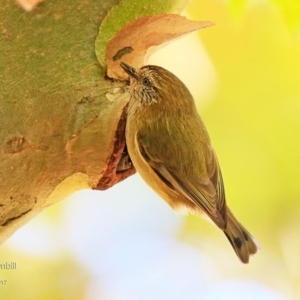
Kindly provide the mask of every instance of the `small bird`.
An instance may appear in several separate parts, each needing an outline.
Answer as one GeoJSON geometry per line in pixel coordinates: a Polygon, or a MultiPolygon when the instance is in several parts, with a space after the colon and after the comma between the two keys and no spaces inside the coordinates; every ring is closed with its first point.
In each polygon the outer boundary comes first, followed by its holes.
{"type": "Polygon", "coordinates": [[[137,70],[122,61],[121,66],[130,78],[128,113],[126,129],[126,144],[132,162],[137,171],[148,185],[155,191],[175,210],[187,209],[188,211],[203,217],[208,216],[225,234],[237,255],[243,263],[249,263],[249,257],[257,252],[258,244],[249,232],[239,223],[226,205],[223,181],[218,161],[205,126],[197,111],[193,97],[182,81],[169,71],[161,67],[153,65],[146,65],[137,70]]]}

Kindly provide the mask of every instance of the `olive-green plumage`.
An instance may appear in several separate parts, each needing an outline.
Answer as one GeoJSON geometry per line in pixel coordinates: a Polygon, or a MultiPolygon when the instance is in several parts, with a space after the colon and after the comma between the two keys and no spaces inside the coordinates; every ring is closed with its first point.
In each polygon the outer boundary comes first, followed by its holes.
{"type": "Polygon", "coordinates": [[[136,70],[125,63],[121,63],[122,68],[130,75],[130,98],[126,129],[126,138],[127,148],[131,159],[136,169],[149,186],[157,192],[173,209],[177,210],[182,208],[199,215],[208,216],[226,235],[241,261],[245,263],[249,262],[249,256],[257,253],[257,245],[250,233],[237,221],[226,205],[223,181],[218,161],[205,126],[198,113],[192,96],[188,89],[175,75],[161,67],[148,65],[136,70]]]}

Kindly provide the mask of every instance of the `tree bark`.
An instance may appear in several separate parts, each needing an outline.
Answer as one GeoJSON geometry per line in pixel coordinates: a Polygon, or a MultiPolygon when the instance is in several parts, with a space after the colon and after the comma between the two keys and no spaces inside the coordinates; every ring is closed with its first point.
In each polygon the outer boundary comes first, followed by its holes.
{"type": "MultiPolygon", "coordinates": [[[[43,1],[31,12],[25,12],[11,0],[1,0],[0,11],[0,243],[9,237],[12,233],[44,208],[83,188],[106,189],[135,172],[134,168],[118,167],[119,162],[126,154],[124,134],[128,96],[124,91],[124,83],[105,79],[105,66],[100,64],[95,53],[95,41],[99,31],[99,27],[109,12],[119,1],[114,0],[100,1],[64,0],[43,1]]],[[[160,8],[161,12],[179,11],[179,1],[173,0],[174,6],[160,8]]],[[[133,16],[152,13],[147,9],[142,12],[135,12],[133,16]]],[[[130,11],[126,11],[125,20],[132,18],[130,11]]],[[[111,29],[117,31],[118,27],[111,29]]]]}

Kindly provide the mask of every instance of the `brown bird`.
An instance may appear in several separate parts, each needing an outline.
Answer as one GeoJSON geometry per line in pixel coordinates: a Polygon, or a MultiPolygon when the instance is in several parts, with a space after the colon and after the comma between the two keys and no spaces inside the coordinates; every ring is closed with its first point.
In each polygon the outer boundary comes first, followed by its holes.
{"type": "Polygon", "coordinates": [[[226,204],[223,181],[218,161],[205,126],[197,111],[193,97],[183,82],[172,73],[162,67],[151,65],[144,66],[138,70],[122,62],[121,66],[130,77],[130,86],[129,90],[130,96],[126,129],[126,143],[131,160],[136,169],[148,185],[154,190],[175,210],[184,208],[191,212],[201,216],[208,216],[226,235],[237,255],[243,263],[248,263],[249,257],[257,252],[258,246],[251,234],[238,222],[229,209],[226,204]]]}

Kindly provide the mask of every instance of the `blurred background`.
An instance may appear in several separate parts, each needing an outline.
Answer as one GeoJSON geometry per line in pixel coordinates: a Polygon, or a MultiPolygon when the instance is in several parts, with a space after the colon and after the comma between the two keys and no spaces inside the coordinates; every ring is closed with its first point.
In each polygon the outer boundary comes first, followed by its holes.
{"type": "Polygon", "coordinates": [[[140,300],[223,299],[300,299],[300,187],[299,180],[300,158],[300,0],[192,0],[184,13],[191,19],[214,21],[216,25],[189,35],[170,43],[152,56],[149,63],[160,65],[172,71],[186,83],[197,101],[197,107],[207,127],[219,158],[225,183],[227,202],[237,217],[260,242],[261,250],[246,266],[240,263],[223,233],[207,222],[194,216],[183,216],[175,213],[135,175],[105,192],[82,191],[47,209],[36,218],[15,233],[1,248],[1,263],[17,262],[17,270],[0,270],[0,299],[140,300]]]}

